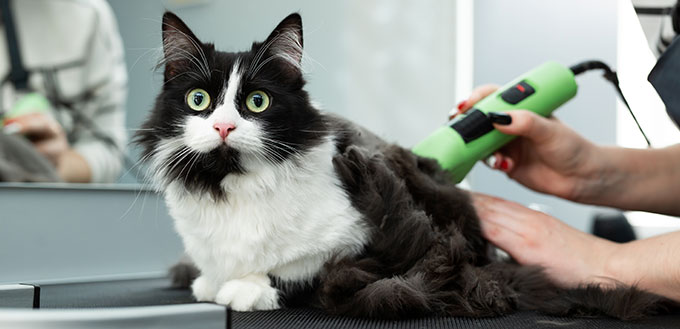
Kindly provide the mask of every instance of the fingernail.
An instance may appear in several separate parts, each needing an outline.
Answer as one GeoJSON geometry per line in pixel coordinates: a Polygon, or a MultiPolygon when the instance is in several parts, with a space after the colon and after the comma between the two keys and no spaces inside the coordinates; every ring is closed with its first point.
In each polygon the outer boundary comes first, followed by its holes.
{"type": "Polygon", "coordinates": [[[457,109],[460,111],[461,110],[466,106],[467,102],[467,100],[463,100],[465,101],[461,101],[457,106],[457,109]]]}
{"type": "Polygon", "coordinates": [[[491,168],[494,169],[497,162],[497,158],[495,155],[491,155],[485,159],[485,163],[491,168]]]}
{"type": "Polygon", "coordinates": [[[501,125],[507,125],[511,124],[512,120],[511,116],[505,113],[495,112],[489,112],[488,115],[489,119],[494,123],[501,125]]]}
{"type": "Polygon", "coordinates": [[[509,167],[509,162],[505,159],[501,161],[500,165],[500,169],[505,170],[507,170],[509,167]]]}
{"type": "Polygon", "coordinates": [[[459,112],[458,111],[456,108],[452,109],[448,114],[448,116],[449,120],[453,119],[459,112]]]}
{"type": "Polygon", "coordinates": [[[11,123],[9,124],[8,124],[3,127],[3,132],[8,135],[15,134],[21,131],[21,125],[17,123],[11,123]]]}

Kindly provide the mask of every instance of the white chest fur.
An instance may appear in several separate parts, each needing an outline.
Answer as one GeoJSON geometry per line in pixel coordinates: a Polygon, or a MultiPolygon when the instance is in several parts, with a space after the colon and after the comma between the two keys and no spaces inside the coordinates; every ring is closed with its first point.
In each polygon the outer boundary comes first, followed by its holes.
{"type": "Polygon", "coordinates": [[[183,240],[187,251],[203,274],[218,282],[222,282],[256,273],[273,275],[287,281],[298,281],[311,279],[321,268],[324,262],[334,255],[348,255],[360,252],[368,238],[368,231],[362,224],[359,213],[352,207],[334,171],[331,160],[335,149],[332,141],[328,140],[301,157],[289,160],[279,166],[262,166],[252,165],[248,174],[227,176],[221,183],[227,194],[226,200],[214,202],[208,195],[191,195],[178,183],[171,183],[166,190],[166,200],[177,229],[183,240]]]}

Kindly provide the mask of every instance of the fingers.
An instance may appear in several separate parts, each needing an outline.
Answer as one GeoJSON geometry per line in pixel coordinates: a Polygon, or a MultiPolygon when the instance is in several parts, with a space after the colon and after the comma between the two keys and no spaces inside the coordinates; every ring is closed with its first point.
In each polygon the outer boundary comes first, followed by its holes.
{"type": "Polygon", "coordinates": [[[65,139],[57,138],[49,138],[34,142],[34,145],[37,151],[42,154],[50,160],[55,166],[58,165],[59,159],[61,155],[68,150],[68,144],[65,139]]]}
{"type": "Polygon", "coordinates": [[[532,216],[535,211],[514,202],[491,196],[478,193],[473,193],[473,203],[482,221],[494,223],[516,233],[521,234],[526,228],[524,224],[528,220],[527,216],[532,216]]]}
{"type": "Polygon", "coordinates": [[[467,100],[464,101],[460,104],[463,104],[460,109],[461,112],[465,112],[474,106],[478,102],[482,99],[496,91],[499,87],[499,85],[493,84],[487,84],[478,87],[472,91],[470,95],[467,100]]]}
{"type": "Polygon", "coordinates": [[[6,124],[3,130],[7,133],[14,133],[26,136],[33,144],[38,152],[42,154],[50,160],[53,164],[57,165],[60,157],[69,147],[68,142],[62,128],[54,119],[44,114],[38,113],[32,113],[7,120],[6,124]]]}
{"type": "Polygon", "coordinates": [[[545,260],[544,258],[550,259],[550,250],[546,250],[546,246],[554,245],[557,232],[564,232],[565,225],[560,225],[559,220],[540,212],[525,207],[517,203],[490,196],[472,192],[473,202],[479,216],[482,233],[491,243],[507,252],[516,260],[522,264],[539,264],[545,260]]]}
{"type": "Polygon", "coordinates": [[[501,206],[497,206],[507,201],[490,196],[477,193],[473,193],[473,201],[479,217],[483,236],[496,246],[502,249],[515,257],[514,252],[523,245],[524,236],[521,233],[521,222],[518,221],[501,206]]]}
{"type": "Polygon", "coordinates": [[[484,160],[484,162],[489,168],[502,171],[508,173],[512,171],[515,165],[515,161],[511,157],[504,154],[500,152],[496,152],[484,160]]]}
{"type": "Polygon", "coordinates": [[[452,118],[459,113],[463,113],[470,109],[478,102],[485,97],[491,94],[496,91],[499,87],[499,85],[493,84],[488,84],[477,87],[473,90],[468,98],[459,103],[456,108],[449,113],[449,117],[452,118]]]}
{"type": "Polygon", "coordinates": [[[34,114],[29,114],[10,119],[6,121],[6,131],[10,131],[12,133],[16,133],[24,135],[33,140],[38,140],[50,138],[60,134],[61,129],[58,123],[46,115],[39,113],[32,113],[34,114]]]}
{"type": "Polygon", "coordinates": [[[504,112],[512,117],[511,124],[506,125],[494,124],[494,127],[501,132],[506,134],[513,135],[522,136],[537,142],[545,141],[553,137],[557,123],[550,119],[545,118],[533,112],[526,110],[513,110],[513,111],[504,112]]]}

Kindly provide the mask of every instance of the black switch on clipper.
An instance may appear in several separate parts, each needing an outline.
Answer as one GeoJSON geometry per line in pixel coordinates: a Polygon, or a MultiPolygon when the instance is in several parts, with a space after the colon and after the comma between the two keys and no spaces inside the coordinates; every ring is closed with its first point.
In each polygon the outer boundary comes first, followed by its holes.
{"type": "Polygon", "coordinates": [[[534,88],[523,80],[518,83],[512,87],[508,89],[501,94],[501,98],[508,103],[513,105],[518,103],[535,92],[534,88]]]}
{"type": "Polygon", "coordinates": [[[458,120],[451,124],[451,128],[457,131],[466,143],[468,143],[486,134],[494,129],[492,122],[483,112],[478,109],[471,109],[462,120],[458,120]]]}

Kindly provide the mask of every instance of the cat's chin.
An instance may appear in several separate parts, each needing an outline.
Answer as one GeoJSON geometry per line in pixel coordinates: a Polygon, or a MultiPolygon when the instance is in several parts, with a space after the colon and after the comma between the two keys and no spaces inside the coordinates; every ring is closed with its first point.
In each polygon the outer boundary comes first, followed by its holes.
{"type": "Polygon", "coordinates": [[[235,160],[240,152],[235,148],[227,143],[222,143],[215,147],[210,151],[208,152],[207,157],[212,161],[221,161],[219,160],[227,161],[231,161],[235,160]]]}

